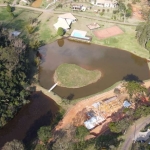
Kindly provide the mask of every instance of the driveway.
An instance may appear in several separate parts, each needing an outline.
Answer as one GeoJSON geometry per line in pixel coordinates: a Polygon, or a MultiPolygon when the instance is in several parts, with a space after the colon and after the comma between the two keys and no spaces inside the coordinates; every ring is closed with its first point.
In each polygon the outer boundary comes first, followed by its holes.
{"type": "Polygon", "coordinates": [[[130,127],[129,128],[124,136],[125,140],[120,149],[123,150],[130,150],[130,148],[136,136],[146,125],[150,123],[150,115],[146,116],[148,117],[143,117],[134,122],[134,124],[130,127]]]}

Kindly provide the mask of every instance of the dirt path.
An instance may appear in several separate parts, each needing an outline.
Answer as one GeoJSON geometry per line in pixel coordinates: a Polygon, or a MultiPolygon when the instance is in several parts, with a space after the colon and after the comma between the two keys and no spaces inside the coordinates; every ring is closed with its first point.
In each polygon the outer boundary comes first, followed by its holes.
{"type": "Polygon", "coordinates": [[[110,97],[115,96],[114,92],[112,91],[114,90],[110,90],[110,91],[100,94],[97,95],[87,99],[83,100],[79,102],[75,105],[69,110],[68,110],[63,119],[56,128],[56,130],[58,130],[62,128],[64,128],[69,124],[73,123],[73,120],[78,114],[80,112],[85,108],[92,105],[94,103],[110,97]]]}
{"type": "MultiPolygon", "coordinates": [[[[56,128],[56,130],[60,130],[59,129],[67,127],[69,123],[70,124],[73,123],[74,118],[76,118],[76,116],[80,118],[79,112],[82,112],[83,109],[92,105],[93,103],[101,101],[101,100],[109,98],[115,96],[114,89],[110,90],[110,91],[100,94],[97,95],[81,101],[79,102],[71,108],[68,110],[63,119],[58,125],[56,128]]],[[[96,127],[95,129],[90,132],[93,132],[100,133],[102,129],[103,130],[105,130],[109,127],[107,126],[110,121],[106,120],[106,122],[100,126],[96,127]]],[[[147,88],[150,87],[150,81],[146,81],[145,84],[145,85],[147,88]]]]}

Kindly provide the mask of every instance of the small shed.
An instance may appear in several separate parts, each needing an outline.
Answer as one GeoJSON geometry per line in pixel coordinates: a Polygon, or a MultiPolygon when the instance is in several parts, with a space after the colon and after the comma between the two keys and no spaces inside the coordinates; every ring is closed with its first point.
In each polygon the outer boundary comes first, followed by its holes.
{"type": "Polygon", "coordinates": [[[16,37],[20,35],[22,33],[18,31],[13,31],[11,34],[16,37]]]}

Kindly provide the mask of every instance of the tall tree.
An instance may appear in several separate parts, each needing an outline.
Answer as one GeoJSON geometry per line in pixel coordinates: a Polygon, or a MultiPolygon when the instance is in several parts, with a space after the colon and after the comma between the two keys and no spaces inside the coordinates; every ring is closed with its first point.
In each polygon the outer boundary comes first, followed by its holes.
{"type": "Polygon", "coordinates": [[[23,143],[19,141],[14,139],[13,141],[9,142],[6,143],[2,148],[2,150],[24,150],[25,149],[23,144],[21,144],[23,143]]]}

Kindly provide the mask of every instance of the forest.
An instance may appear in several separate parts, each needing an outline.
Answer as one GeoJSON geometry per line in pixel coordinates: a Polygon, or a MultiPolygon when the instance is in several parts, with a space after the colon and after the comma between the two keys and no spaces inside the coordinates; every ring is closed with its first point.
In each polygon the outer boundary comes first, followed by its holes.
{"type": "Polygon", "coordinates": [[[27,89],[30,83],[30,81],[28,78],[28,74],[30,71],[30,65],[28,57],[29,57],[29,52],[30,48],[27,43],[26,45],[22,39],[17,37],[13,35],[11,31],[5,28],[4,29],[2,23],[0,26],[0,83],[0,128],[4,126],[10,119],[12,119],[21,107],[29,102],[28,98],[30,93],[27,89]]]}

